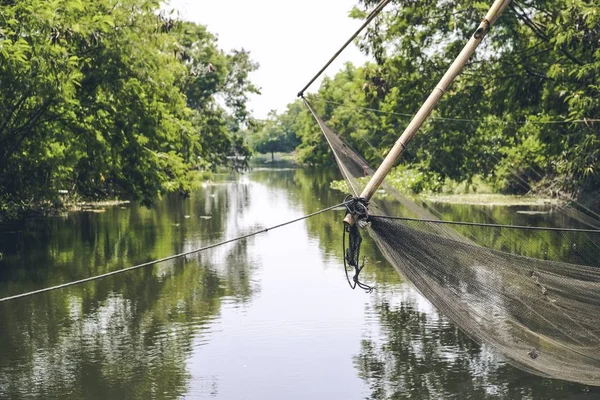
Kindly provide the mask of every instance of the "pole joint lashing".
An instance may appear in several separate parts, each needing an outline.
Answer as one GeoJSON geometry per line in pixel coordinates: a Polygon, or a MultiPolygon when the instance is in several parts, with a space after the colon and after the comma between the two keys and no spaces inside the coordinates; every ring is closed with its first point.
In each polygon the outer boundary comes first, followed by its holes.
{"type": "Polygon", "coordinates": [[[368,212],[369,200],[363,197],[354,197],[351,195],[347,195],[344,201],[347,212],[347,215],[351,216],[354,222],[358,223],[361,228],[365,228],[368,224],[369,213],[368,212]]]}
{"type": "Polygon", "coordinates": [[[477,39],[479,40],[484,38],[485,36],[489,31],[491,26],[491,22],[486,18],[484,18],[475,32],[473,36],[477,39]]]}

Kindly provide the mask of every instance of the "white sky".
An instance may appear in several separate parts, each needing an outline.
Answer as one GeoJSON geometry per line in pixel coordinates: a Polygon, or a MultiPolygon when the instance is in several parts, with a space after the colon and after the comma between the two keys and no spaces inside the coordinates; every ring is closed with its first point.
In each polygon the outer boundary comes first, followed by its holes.
{"type": "MultiPolygon", "coordinates": [[[[219,38],[219,46],[226,51],[236,48],[243,48],[250,51],[252,59],[260,64],[259,70],[251,75],[251,79],[261,89],[262,95],[252,97],[249,107],[257,118],[264,118],[271,109],[283,111],[286,105],[295,99],[297,93],[363,22],[348,18],[348,13],[358,0],[313,0],[291,1],[261,0],[171,0],[169,6],[179,11],[182,18],[205,25],[219,38]]],[[[330,67],[326,72],[327,76],[332,76],[341,69],[345,62],[352,61],[356,66],[368,61],[352,43],[330,67]]],[[[309,91],[317,91],[319,80],[310,87],[309,91]]]]}

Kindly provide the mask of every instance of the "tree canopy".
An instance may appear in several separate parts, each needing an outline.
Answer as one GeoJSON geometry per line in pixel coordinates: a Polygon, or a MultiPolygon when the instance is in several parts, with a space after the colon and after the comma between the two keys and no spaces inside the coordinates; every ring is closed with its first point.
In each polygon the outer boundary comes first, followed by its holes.
{"type": "MultiPolygon", "coordinates": [[[[301,162],[316,164],[331,162],[331,156],[317,126],[299,102],[291,103],[285,112],[254,124],[246,106],[249,94],[259,92],[248,77],[258,66],[244,49],[225,52],[219,48],[216,37],[203,26],[181,21],[161,9],[159,0],[21,0],[0,0],[0,213],[59,202],[65,194],[93,198],[116,196],[151,202],[163,191],[189,192],[191,172],[223,166],[234,156],[250,154],[242,136],[251,127],[250,143],[257,150],[265,152],[296,150],[301,162]]],[[[600,153],[600,11],[594,2],[579,0],[517,0],[509,7],[405,154],[398,169],[419,177],[414,190],[437,190],[449,180],[470,182],[477,175],[502,192],[525,192],[533,188],[579,194],[600,188],[600,153]]],[[[348,66],[323,82],[317,94],[309,96],[319,114],[355,148],[377,166],[470,35],[490,4],[460,0],[450,2],[394,0],[359,40],[359,47],[374,60],[362,66],[348,66]]],[[[362,20],[377,0],[359,0],[351,15],[362,20]]]]}
{"type": "Polygon", "coordinates": [[[270,112],[267,119],[257,123],[251,131],[249,135],[249,142],[255,150],[261,153],[270,153],[273,159],[273,152],[292,152],[300,143],[297,133],[300,128],[296,125],[301,121],[299,118],[303,111],[303,107],[299,102],[288,104],[286,112],[279,115],[274,111],[270,112]]]}
{"type": "Polygon", "coordinates": [[[216,37],[203,26],[181,21],[162,11],[158,0],[101,0],[92,2],[79,0],[2,0],[0,11],[0,206],[5,213],[10,206],[24,208],[59,200],[59,193],[77,194],[89,198],[115,195],[151,202],[164,190],[188,191],[190,170],[209,169],[227,162],[227,156],[242,149],[235,133],[249,118],[246,102],[249,93],[259,93],[247,75],[258,67],[244,49],[226,53],[218,48],[216,37]]]}
{"type": "MultiPolygon", "coordinates": [[[[478,174],[503,192],[525,192],[535,188],[576,194],[600,188],[600,121],[600,10],[594,2],[578,0],[521,0],[513,2],[436,109],[401,161],[400,170],[412,169],[419,172],[425,184],[417,187],[438,190],[445,180],[469,181],[478,174]]],[[[394,0],[374,22],[359,42],[360,48],[374,60],[360,68],[350,65],[330,79],[325,79],[317,93],[309,98],[324,119],[374,165],[378,165],[474,30],[478,22],[489,6],[488,2],[454,1],[450,2],[394,0]]],[[[304,162],[319,163],[332,160],[316,125],[298,122],[300,142],[299,152],[304,162]]],[[[361,0],[350,15],[362,19],[377,0],[361,0]]],[[[310,115],[305,111],[300,118],[310,121],[310,115]]]]}

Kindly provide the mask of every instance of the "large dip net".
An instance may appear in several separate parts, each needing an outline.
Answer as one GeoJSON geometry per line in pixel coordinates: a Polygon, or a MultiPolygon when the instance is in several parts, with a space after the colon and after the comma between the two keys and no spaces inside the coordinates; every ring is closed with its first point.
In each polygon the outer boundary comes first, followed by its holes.
{"type": "MultiPolygon", "coordinates": [[[[512,364],[519,368],[541,376],[600,386],[600,231],[593,230],[597,221],[588,221],[590,216],[578,215],[592,228],[585,229],[538,228],[483,224],[451,223],[439,219],[436,212],[384,185],[386,198],[371,200],[361,225],[367,230],[390,263],[405,277],[438,309],[474,340],[491,345],[512,364]]],[[[373,169],[340,137],[328,127],[307,102],[329,145],[354,197],[358,197],[365,184],[365,177],[373,174],[373,169]]],[[[563,210],[573,218],[577,211],[569,207],[563,210]]],[[[357,256],[346,252],[347,259],[357,256]]]]}

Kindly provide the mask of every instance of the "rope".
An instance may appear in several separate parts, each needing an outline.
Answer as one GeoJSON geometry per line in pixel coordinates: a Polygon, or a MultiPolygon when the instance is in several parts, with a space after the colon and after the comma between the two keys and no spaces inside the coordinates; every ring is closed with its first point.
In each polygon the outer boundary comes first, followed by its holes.
{"type": "Polygon", "coordinates": [[[303,97],[304,93],[314,82],[331,64],[346,48],[364,29],[383,9],[391,0],[382,0],[376,7],[368,16],[363,24],[343,45],[319,71],[298,93],[298,97],[303,97]]]}
{"type": "MultiPolygon", "coordinates": [[[[584,123],[586,124],[591,123],[600,122],[600,119],[594,118],[585,118],[580,120],[569,120],[571,121],[563,120],[539,121],[509,121],[505,120],[497,121],[508,125],[512,124],[519,125],[534,124],[538,125],[551,124],[567,124],[584,123]]],[[[359,110],[372,111],[378,113],[398,116],[412,118],[412,114],[387,111],[366,107],[327,100],[326,99],[316,98],[316,100],[321,102],[359,110]]],[[[448,117],[428,117],[432,120],[464,122],[479,122],[477,123],[485,122],[485,120],[477,119],[456,118],[448,117]]]]}
{"type": "Polygon", "coordinates": [[[363,283],[359,278],[360,272],[364,269],[366,262],[366,257],[363,257],[362,264],[359,265],[360,261],[360,248],[362,240],[359,230],[358,223],[349,226],[343,225],[342,242],[344,268],[346,279],[351,289],[354,290],[357,286],[368,293],[372,293],[376,288],[363,283]],[[348,265],[350,265],[354,270],[354,274],[351,281],[349,276],[348,265]],[[347,233],[349,238],[349,245],[346,247],[346,237],[347,233]]]}
{"type": "Polygon", "coordinates": [[[310,218],[342,206],[346,206],[349,201],[344,202],[304,216],[267,228],[234,238],[200,248],[192,250],[147,262],[126,268],[82,279],[62,284],[7,297],[0,299],[0,303],[30,296],[69,287],[123,273],[134,270],[153,265],[210,249],[258,235],[259,234],[310,218]]]}
{"type": "Polygon", "coordinates": [[[552,227],[539,227],[515,225],[491,224],[470,222],[437,220],[429,219],[424,219],[404,217],[396,217],[380,215],[370,215],[369,218],[376,218],[408,221],[425,222],[432,223],[454,225],[472,226],[483,227],[490,227],[514,229],[545,231],[572,232],[589,233],[595,233],[600,234],[600,230],[552,227]]]}

